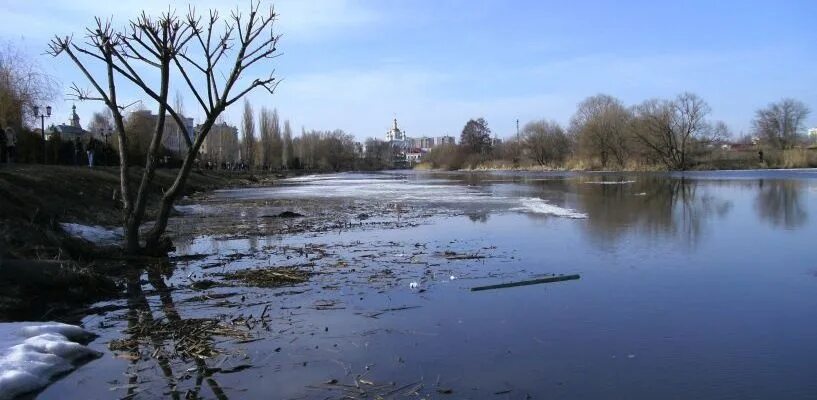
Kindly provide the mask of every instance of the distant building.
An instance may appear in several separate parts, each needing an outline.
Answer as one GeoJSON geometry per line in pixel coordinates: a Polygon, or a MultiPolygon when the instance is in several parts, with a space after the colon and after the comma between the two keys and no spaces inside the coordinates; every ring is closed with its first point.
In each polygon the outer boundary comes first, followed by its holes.
{"type": "Polygon", "coordinates": [[[63,141],[72,141],[78,138],[85,141],[86,137],[90,139],[89,132],[81,128],[80,118],[76,112],[76,108],[75,104],[72,108],[72,112],[66,124],[61,124],[50,127],[50,131],[45,132],[47,137],[49,140],[53,134],[58,134],[63,141]]]}
{"type": "MultiPolygon", "coordinates": [[[[194,122],[193,118],[180,117],[184,123],[184,126],[180,128],[174,119],[170,115],[166,115],[164,122],[164,129],[162,139],[162,146],[167,150],[180,156],[187,151],[187,142],[182,135],[186,135],[192,143],[194,137],[194,122]]],[[[132,113],[142,120],[152,121],[152,131],[155,124],[158,119],[158,115],[153,114],[151,110],[137,110],[132,113]]]]}
{"type": "Polygon", "coordinates": [[[184,123],[180,130],[175,120],[168,116],[165,120],[165,125],[162,143],[165,148],[180,155],[187,151],[187,142],[182,135],[186,135],[192,144],[194,138],[194,118],[180,117],[184,123]]]}
{"type": "Polygon", "coordinates": [[[405,154],[405,160],[410,166],[415,164],[421,161],[422,157],[425,153],[421,149],[417,148],[413,148],[408,150],[405,154]]]}
{"type": "Polygon", "coordinates": [[[451,136],[442,136],[435,138],[435,146],[445,145],[448,144],[453,145],[457,142],[455,142],[455,138],[451,136]]]}
{"type": "Polygon", "coordinates": [[[396,117],[393,121],[392,128],[386,132],[386,140],[390,142],[398,142],[405,141],[406,137],[404,132],[398,128],[397,120],[396,117]]]}
{"type": "Polygon", "coordinates": [[[395,117],[391,128],[385,133],[386,141],[392,146],[394,157],[393,164],[396,166],[411,166],[421,161],[423,156],[437,146],[450,144],[451,145],[455,144],[455,138],[451,136],[430,137],[424,136],[417,138],[413,138],[408,136],[405,131],[400,129],[395,117]]]}
{"type": "Polygon", "coordinates": [[[387,143],[388,141],[395,150],[395,159],[394,161],[398,163],[404,160],[404,155],[407,150],[412,147],[412,139],[407,137],[405,131],[399,129],[396,118],[395,118],[391,129],[386,134],[387,143]]]}
{"type": "Polygon", "coordinates": [[[425,137],[420,138],[419,148],[429,150],[434,147],[435,143],[435,142],[434,138],[427,137],[423,136],[425,137]]]}

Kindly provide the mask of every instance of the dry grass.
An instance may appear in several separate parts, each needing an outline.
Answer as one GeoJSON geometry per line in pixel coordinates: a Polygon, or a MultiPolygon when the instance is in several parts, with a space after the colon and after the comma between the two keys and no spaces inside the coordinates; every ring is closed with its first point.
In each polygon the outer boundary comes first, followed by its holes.
{"type": "Polygon", "coordinates": [[[793,149],[783,150],[779,156],[778,167],[783,168],[810,168],[817,167],[817,151],[809,149],[801,149],[793,149]]]}

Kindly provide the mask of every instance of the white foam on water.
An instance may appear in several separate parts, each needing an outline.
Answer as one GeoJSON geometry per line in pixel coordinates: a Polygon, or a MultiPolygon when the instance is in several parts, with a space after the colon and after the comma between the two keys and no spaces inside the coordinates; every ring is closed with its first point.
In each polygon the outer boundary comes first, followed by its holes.
{"type": "Polygon", "coordinates": [[[633,180],[629,180],[627,181],[597,181],[583,182],[586,184],[593,184],[608,185],[612,185],[631,184],[637,182],[633,180]]]}
{"type": "MultiPolygon", "coordinates": [[[[541,199],[503,195],[496,192],[490,186],[478,185],[465,185],[438,178],[400,179],[386,175],[347,173],[326,175],[311,175],[288,179],[289,183],[269,187],[221,190],[216,192],[218,196],[224,199],[249,200],[278,199],[325,199],[334,198],[357,199],[370,201],[404,203],[442,207],[486,207],[499,211],[513,211],[534,214],[545,214],[559,217],[580,219],[587,218],[585,214],[569,209],[556,206],[541,199]]],[[[193,208],[179,209],[190,213],[193,208]]]]}
{"type": "Polygon", "coordinates": [[[122,228],[111,229],[100,226],[93,226],[71,223],[60,223],[60,226],[70,235],[97,244],[115,244],[121,241],[123,237],[122,228]]]}
{"type": "Polygon", "coordinates": [[[216,210],[212,207],[200,204],[190,204],[188,205],[175,205],[174,208],[179,213],[187,215],[204,214],[210,214],[215,213],[216,210]]]}
{"type": "Polygon", "coordinates": [[[83,358],[100,356],[99,353],[79,343],[92,337],[92,334],[77,326],[53,322],[43,323],[37,322],[0,323],[0,400],[8,400],[23,394],[40,389],[49,384],[56,375],[68,372],[75,368],[73,362],[83,358]]]}
{"type": "Polygon", "coordinates": [[[559,207],[549,203],[539,198],[520,198],[519,200],[522,206],[513,208],[510,210],[516,211],[557,216],[558,217],[577,219],[583,219],[588,218],[587,214],[581,213],[572,209],[559,207]]]}
{"type": "Polygon", "coordinates": [[[369,178],[373,177],[380,180],[389,179],[388,177],[379,175],[352,173],[339,173],[335,174],[314,174],[294,177],[283,179],[282,182],[304,182],[321,181],[344,180],[352,180],[369,178]]]}

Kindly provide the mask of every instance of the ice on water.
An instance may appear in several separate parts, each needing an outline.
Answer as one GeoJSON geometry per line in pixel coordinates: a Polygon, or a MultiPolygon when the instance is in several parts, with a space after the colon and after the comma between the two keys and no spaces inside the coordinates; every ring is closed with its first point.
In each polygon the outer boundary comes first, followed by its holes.
{"type": "MultiPolygon", "coordinates": [[[[219,196],[245,200],[319,198],[347,198],[427,205],[485,206],[494,210],[546,215],[564,218],[581,219],[587,218],[587,214],[568,208],[562,207],[540,198],[495,193],[480,187],[458,184],[447,180],[423,176],[413,176],[409,178],[400,175],[339,173],[341,174],[313,175],[286,179],[283,184],[271,187],[219,191],[219,196]]],[[[631,183],[631,181],[613,182],[619,184],[631,183]]]]}

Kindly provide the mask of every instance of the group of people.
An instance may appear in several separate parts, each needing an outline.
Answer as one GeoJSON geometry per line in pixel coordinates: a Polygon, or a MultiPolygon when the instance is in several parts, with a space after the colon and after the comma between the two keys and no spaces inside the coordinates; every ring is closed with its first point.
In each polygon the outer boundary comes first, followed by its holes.
{"type": "MultiPolygon", "coordinates": [[[[240,171],[248,171],[250,166],[243,161],[238,162],[222,162],[220,168],[221,170],[240,171]]],[[[211,161],[207,161],[204,166],[206,170],[215,170],[218,164],[211,161]]],[[[196,163],[197,168],[199,167],[198,160],[196,163]]]]}
{"type": "MultiPolygon", "coordinates": [[[[16,131],[11,126],[4,129],[0,128],[0,163],[6,163],[10,164],[15,162],[17,158],[17,153],[18,137],[16,131]]],[[[82,140],[77,136],[71,143],[73,147],[73,161],[74,165],[82,165],[86,159],[88,167],[93,167],[96,149],[97,145],[97,141],[92,138],[89,140],[87,145],[83,145],[82,140]],[[84,154],[87,158],[83,159],[84,154]]]]}
{"type": "Polygon", "coordinates": [[[82,142],[78,136],[73,140],[74,152],[74,158],[73,160],[75,165],[79,165],[82,164],[82,154],[84,149],[87,156],[87,160],[89,168],[92,168],[94,165],[94,159],[96,148],[96,142],[92,137],[88,142],[87,146],[84,147],[82,142]]]}
{"type": "Polygon", "coordinates": [[[0,129],[0,162],[9,163],[13,163],[16,158],[16,152],[17,138],[15,130],[11,127],[7,127],[4,129],[0,129]]]}

